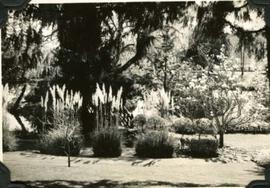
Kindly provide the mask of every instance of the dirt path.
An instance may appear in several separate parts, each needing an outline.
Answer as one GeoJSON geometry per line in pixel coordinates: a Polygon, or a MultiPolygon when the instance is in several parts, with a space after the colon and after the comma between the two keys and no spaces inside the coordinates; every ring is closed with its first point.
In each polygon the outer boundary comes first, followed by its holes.
{"type": "MultiPolygon", "coordinates": [[[[219,161],[200,159],[181,158],[165,159],[154,159],[141,160],[130,156],[130,154],[124,154],[121,158],[106,159],[83,157],[72,158],[72,168],[67,168],[67,161],[65,157],[58,157],[30,152],[8,152],[4,154],[4,163],[11,169],[13,181],[24,181],[31,185],[35,185],[32,187],[62,187],[66,188],[77,187],[96,187],[100,185],[113,186],[119,185],[130,186],[139,185],[139,187],[146,186],[154,186],[158,185],[162,187],[167,186],[246,186],[251,180],[260,179],[264,179],[261,168],[251,161],[244,161],[230,162],[226,163],[219,161]]],[[[261,149],[266,149],[270,143],[270,134],[267,138],[265,135],[252,135],[246,140],[244,135],[227,135],[228,145],[235,146],[235,142],[239,142],[239,139],[246,142],[240,147],[252,147],[249,142],[253,142],[253,147],[248,150],[258,151],[258,146],[265,145],[261,149]]]]}

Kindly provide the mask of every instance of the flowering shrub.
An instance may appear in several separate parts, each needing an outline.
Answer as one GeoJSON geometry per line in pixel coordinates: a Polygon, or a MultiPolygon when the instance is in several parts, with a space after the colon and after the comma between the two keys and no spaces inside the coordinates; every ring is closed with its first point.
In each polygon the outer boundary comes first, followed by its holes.
{"type": "Polygon", "coordinates": [[[139,114],[143,114],[147,116],[155,115],[159,115],[162,117],[167,117],[171,112],[173,108],[173,99],[171,96],[170,92],[167,92],[163,89],[162,89],[155,90],[157,91],[152,90],[148,92],[145,92],[143,96],[143,99],[138,101],[137,106],[137,107],[134,111],[136,115],[139,114]]]}
{"type": "Polygon", "coordinates": [[[96,85],[96,90],[94,94],[92,96],[92,103],[93,103],[95,107],[94,109],[90,108],[89,111],[91,111],[95,113],[96,117],[96,121],[97,129],[100,129],[104,127],[112,126],[116,126],[120,125],[120,119],[119,121],[120,111],[123,105],[122,96],[123,88],[121,87],[117,92],[116,96],[113,95],[112,87],[110,85],[109,90],[107,92],[105,84],[102,84],[102,88],[101,89],[98,83],[96,85]]]}

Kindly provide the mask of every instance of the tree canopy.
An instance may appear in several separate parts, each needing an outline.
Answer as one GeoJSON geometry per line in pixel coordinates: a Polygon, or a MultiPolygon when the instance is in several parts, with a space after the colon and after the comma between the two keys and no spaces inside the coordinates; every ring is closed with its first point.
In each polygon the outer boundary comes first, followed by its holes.
{"type": "Polygon", "coordinates": [[[90,119],[88,108],[91,104],[91,96],[95,91],[96,83],[106,83],[112,86],[115,91],[119,85],[124,86],[124,98],[129,98],[133,93],[135,80],[126,73],[134,66],[142,66],[151,60],[153,64],[160,71],[158,75],[163,77],[163,85],[166,91],[174,70],[184,61],[189,61],[204,68],[216,64],[220,64],[218,57],[221,53],[221,48],[225,43],[229,54],[230,34],[238,37],[238,51],[244,45],[249,54],[254,54],[259,59],[265,57],[265,26],[251,30],[230,21],[230,15],[236,20],[251,21],[251,15],[261,17],[263,13],[259,10],[251,10],[248,4],[236,5],[232,2],[215,2],[198,4],[190,2],[153,2],[151,3],[114,3],[92,4],[55,4],[38,5],[32,4],[28,6],[21,12],[12,13],[8,24],[3,30],[3,83],[9,83],[15,86],[29,83],[28,72],[42,64],[49,63],[49,67],[56,73],[48,78],[46,71],[42,69],[35,85],[36,89],[28,99],[35,103],[39,102],[35,95],[44,93],[49,84],[53,83],[66,84],[68,88],[81,92],[84,98],[82,108],[82,123],[87,131],[95,125],[89,125],[90,119]],[[172,49],[174,41],[177,35],[168,32],[173,30],[172,25],[180,21],[182,29],[190,26],[192,19],[196,20],[195,24],[187,31],[191,34],[184,49],[174,51],[173,55],[178,59],[174,62],[168,59],[169,54],[172,49]],[[50,52],[53,56],[47,54],[44,45],[47,40],[52,41],[52,37],[58,42],[57,48],[50,52]],[[159,32],[163,33],[163,45],[157,50],[156,43],[159,32]],[[195,18],[191,18],[188,8],[192,8],[195,18]],[[44,34],[46,30],[50,30],[49,35],[44,34]],[[156,54],[152,52],[154,47],[156,54]],[[226,29],[231,31],[226,33],[226,29]]]}

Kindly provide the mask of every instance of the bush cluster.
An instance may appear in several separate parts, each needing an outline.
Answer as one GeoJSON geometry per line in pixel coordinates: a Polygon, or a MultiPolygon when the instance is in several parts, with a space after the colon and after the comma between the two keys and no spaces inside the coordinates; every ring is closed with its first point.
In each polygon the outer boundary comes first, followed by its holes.
{"type": "Polygon", "coordinates": [[[122,152],[121,139],[121,135],[117,128],[111,127],[107,128],[103,128],[99,130],[96,130],[96,131],[93,136],[92,140],[92,144],[94,155],[94,156],[99,157],[116,157],[120,156],[122,152]]]}
{"type": "Polygon", "coordinates": [[[140,136],[138,139],[135,150],[138,157],[147,158],[170,158],[173,156],[174,148],[174,143],[173,139],[169,136],[167,132],[161,131],[157,132],[149,132],[145,134],[140,136]]]}
{"type": "MultiPolygon", "coordinates": [[[[60,128],[56,129],[54,129],[43,135],[41,137],[39,145],[40,149],[40,153],[47,154],[55,155],[59,156],[63,156],[67,155],[68,147],[67,143],[66,134],[64,130],[60,128]]],[[[69,143],[70,145],[70,154],[71,156],[75,156],[79,155],[83,142],[83,137],[78,134],[71,136],[69,143]]]]}
{"type": "Polygon", "coordinates": [[[229,126],[226,131],[226,133],[234,134],[238,133],[243,134],[270,134],[270,124],[265,122],[264,124],[256,126],[247,125],[243,126],[229,126]]]}
{"type": "Polygon", "coordinates": [[[212,123],[212,121],[206,118],[195,119],[193,123],[191,119],[184,117],[182,117],[178,119],[173,123],[172,128],[176,133],[181,134],[191,135],[194,134],[210,134],[212,135],[217,134],[217,130],[212,123]]]}

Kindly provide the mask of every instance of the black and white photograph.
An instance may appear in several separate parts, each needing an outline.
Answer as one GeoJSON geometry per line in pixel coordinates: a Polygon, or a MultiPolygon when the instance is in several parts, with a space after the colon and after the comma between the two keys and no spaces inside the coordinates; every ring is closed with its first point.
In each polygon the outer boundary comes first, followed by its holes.
{"type": "Polygon", "coordinates": [[[19,0],[14,1],[0,0],[1,50],[1,98],[2,146],[3,154],[0,158],[0,188],[57,188],[132,187],[158,188],[181,187],[254,187],[251,182],[255,181],[262,188],[270,188],[270,2],[262,0],[220,1],[129,2],[89,1],[46,2],[19,0]]]}

